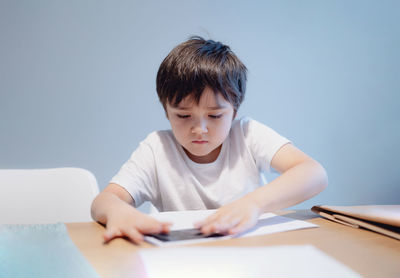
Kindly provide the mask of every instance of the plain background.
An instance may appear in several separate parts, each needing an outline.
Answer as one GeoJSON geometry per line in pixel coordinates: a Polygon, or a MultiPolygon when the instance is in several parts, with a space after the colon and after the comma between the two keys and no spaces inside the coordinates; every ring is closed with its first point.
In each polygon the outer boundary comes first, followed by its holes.
{"type": "Polygon", "coordinates": [[[172,48],[192,35],[198,35],[227,43],[249,69],[247,95],[238,115],[249,116],[268,125],[291,140],[298,147],[322,163],[329,174],[329,186],[323,193],[295,208],[309,208],[315,204],[347,205],[370,204],[400,204],[399,142],[400,138],[399,110],[400,104],[400,1],[192,1],[106,1],[0,0],[0,168],[28,168],[83,167],[94,173],[102,190],[142,140],[153,130],[170,128],[156,95],[155,78],[159,65],[172,48]]]}

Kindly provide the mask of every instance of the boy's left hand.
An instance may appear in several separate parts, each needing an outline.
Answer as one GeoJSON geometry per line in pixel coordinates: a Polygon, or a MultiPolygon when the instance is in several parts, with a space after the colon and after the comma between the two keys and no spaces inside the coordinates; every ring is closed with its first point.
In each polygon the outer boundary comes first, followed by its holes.
{"type": "Polygon", "coordinates": [[[245,196],[238,200],[228,204],[221,207],[213,214],[204,220],[199,222],[195,223],[195,227],[201,230],[202,233],[207,235],[215,233],[227,234],[231,235],[243,232],[249,229],[255,225],[261,213],[260,209],[252,199],[250,196],[245,196]]]}

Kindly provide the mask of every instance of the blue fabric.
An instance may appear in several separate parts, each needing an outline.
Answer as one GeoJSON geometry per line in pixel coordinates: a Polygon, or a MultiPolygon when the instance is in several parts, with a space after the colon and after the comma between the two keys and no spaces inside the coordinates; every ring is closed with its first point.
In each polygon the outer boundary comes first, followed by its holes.
{"type": "Polygon", "coordinates": [[[84,277],[86,278],[99,277],[93,268],[83,256],[70,238],[65,225],[61,223],[56,224],[34,225],[0,225],[0,278],[39,277],[84,277]]]}

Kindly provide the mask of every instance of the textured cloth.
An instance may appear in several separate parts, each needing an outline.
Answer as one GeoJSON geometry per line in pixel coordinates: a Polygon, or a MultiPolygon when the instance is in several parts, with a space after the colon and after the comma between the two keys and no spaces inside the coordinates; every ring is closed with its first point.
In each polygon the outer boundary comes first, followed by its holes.
{"type": "Polygon", "coordinates": [[[171,130],[153,132],[143,141],[116,175],[112,178],[111,183],[115,183],[125,188],[131,194],[137,207],[145,201],[149,201],[160,211],[210,209],[214,209],[237,199],[266,183],[263,173],[269,171],[271,161],[276,152],[285,144],[289,142],[286,138],[280,135],[270,128],[250,118],[243,118],[234,121],[227,139],[223,142],[220,154],[214,162],[205,164],[195,163],[189,158],[182,147],[176,140],[171,130]]]}
{"type": "Polygon", "coordinates": [[[77,277],[81,277],[90,278],[99,277],[95,271],[82,255],[69,237],[65,224],[59,223],[57,224],[35,225],[0,225],[0,277],[5,278],[39,277],[43,278],[52,277],[64,278],[77,277]]]}

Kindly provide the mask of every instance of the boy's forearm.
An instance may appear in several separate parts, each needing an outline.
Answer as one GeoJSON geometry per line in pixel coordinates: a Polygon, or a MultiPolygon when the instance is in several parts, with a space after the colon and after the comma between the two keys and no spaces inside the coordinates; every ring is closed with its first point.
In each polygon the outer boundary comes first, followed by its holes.
{"type": "Polygon", "coordinates": [[[119,197],[112,193],[108,192],[101,192],[95,199],[92,204],[91,209],[91,214],[93,219],[103,224],[106,224],[110,214],[121,209],[121,207],[130,206],[132,209],[133,207],[119,198],[119,197]]]}
{"type": "Polygon", "coordinates": [[[313,160],[308,160],[288,170],[280,176],[268,184],[247,195],[246,196],[256,203],[260,209],[260,212],[269,212],[274,211],[292,206],[302,202],[312,197],[322,191],[326,187],[328,182],[325,170],[319,163],[313,160]]]}

